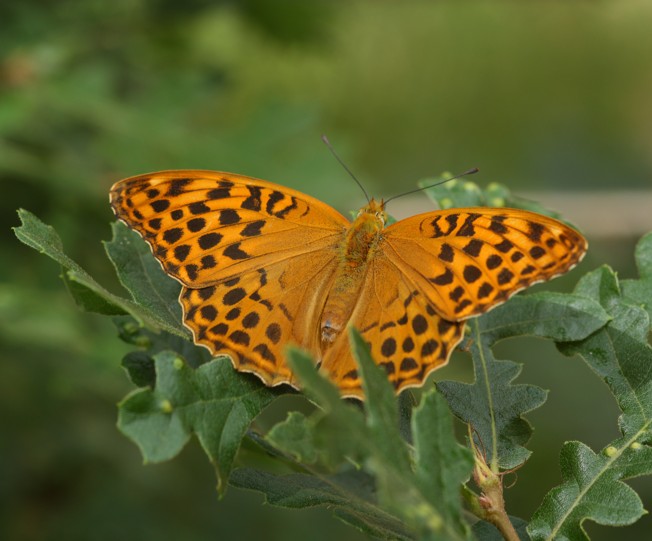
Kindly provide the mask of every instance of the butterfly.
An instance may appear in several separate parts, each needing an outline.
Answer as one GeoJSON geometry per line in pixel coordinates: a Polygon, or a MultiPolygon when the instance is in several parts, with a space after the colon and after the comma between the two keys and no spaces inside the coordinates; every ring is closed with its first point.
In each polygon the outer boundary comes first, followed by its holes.
{"type": "Polygon", "coordinates": [[[490,310],[524,288],[567,272],[581,260],[588,246],[582,235],[560,221],[525,210],[502,208],[462,208],[425,212],[388,225],[383,201],[371,199],[352,222],[327,204],[293,189],[238,174],[196,170],[156,172],[124,179],[111,187],[110,202],[117,217],[145,238],[166,273],[182,284],[180,296],[184,323],[191,331],[195,342],[208,348],[212,354],[227,354],[238,371],[255,373],[268,387],[286,383],[298,388],[297,379],[285,361],[284,348],[291,343],[310,352],[344,397],[364,398],[360,377],[350,349],[347,327],[353,325],[370,345],[372,357],[385,371],[396,392],[421,385],[432,371],[447,364],[454,347],[462,340],[465,320],[490,310]]]}

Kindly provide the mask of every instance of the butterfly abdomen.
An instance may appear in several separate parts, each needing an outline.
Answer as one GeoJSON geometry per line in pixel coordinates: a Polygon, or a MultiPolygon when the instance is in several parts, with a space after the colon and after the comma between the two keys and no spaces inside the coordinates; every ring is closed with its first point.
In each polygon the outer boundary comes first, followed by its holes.
{"type": "Polygon", "coordinates": [[[321,333],[322,353],[329,347],[346,327],[359,297],[358,293],[362,287],[369,267],[368,263],[373,259],[384,224],[384,218],[368,207],[363,209],[348,230],[338,255],[339,261],[337,271],[321,317],[321,333]]]}

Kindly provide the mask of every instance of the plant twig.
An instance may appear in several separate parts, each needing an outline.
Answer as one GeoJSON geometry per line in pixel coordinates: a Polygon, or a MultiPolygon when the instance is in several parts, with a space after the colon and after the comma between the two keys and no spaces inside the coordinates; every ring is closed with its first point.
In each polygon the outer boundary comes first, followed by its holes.
{"type": "Polygon", "coordinates": [[[477,448],[471,434],[470,441],[474,453],[475,463],[473,475],[477,485],[482,491],[480,495],[472,499],[468,493],[464,496],[470,504],[472,512],[482,519],[494,525],[506,541],[521,541],[506,512],[503,494],[502,474],[490,468],[483,453],[477,448]]]}

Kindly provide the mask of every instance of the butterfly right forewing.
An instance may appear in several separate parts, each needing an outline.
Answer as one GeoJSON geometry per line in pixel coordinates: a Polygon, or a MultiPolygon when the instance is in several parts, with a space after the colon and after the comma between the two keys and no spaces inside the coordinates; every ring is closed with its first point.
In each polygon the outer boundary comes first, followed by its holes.
{"type": "Polygon", "coordinates": [[[524,210],[504,208],[469,208],[431,212],[411,217],[391,225],[384,233],[383,251],[403,274],[410,277],[429,298],[440,315],[448,320],[457,321],[483,313],[500,304],[517,292],[535,283],[551,279],[568,271],[580,261],[587,248],[586,240],[577,231],[557,220],[524,210]]]}

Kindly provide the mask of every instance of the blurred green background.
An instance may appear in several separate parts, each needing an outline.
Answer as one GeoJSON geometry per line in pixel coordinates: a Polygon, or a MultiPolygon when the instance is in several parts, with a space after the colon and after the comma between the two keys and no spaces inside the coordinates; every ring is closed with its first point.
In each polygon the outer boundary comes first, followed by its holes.
{"type": "MultiPolygon", "coordinates": [[[[465,1],[461,2],[316,1],[24,0],[0,3],[0,238],[3,264],[0,273],[0,538],[14,540],[157,539],[363,539],[362,535],[330,518],[326,510],[293,512],[262,505],[261,496],[233,489],[218,503],[212,469],[195,443],[171,464],[142,466],[138,449],[116,431],[116,402],[132,389],[119,363],[128,346],[119,343],[110,319],[79,313],[58,277],[57,265],[17,242],[9,228],[18,224],[14,209],[24,206],[61,232],[67,251],[103,284],[120,291],[99,241],[110,237],[108,189],[119,178],[166,168],[204,168],[238,172],[301,189],[347,213],[364,202],[359,190],[319,140],[324,132],[372,194],[382,198],[413,188],[419,178],[480,166],[477,183],[503,182],[516,192],[548,192],[562,197],[570,189],[587,195],[638,190],[649,195],[652,166],[652,3],[646,1],[562,2],[465,1]]],[[[559,480],[558,453],[563,440],[579,439],[598,449],[617,435],[617,410],[609,392],[578,359],[564,359],[547,343],[521,340],[499,346],[500,356],[526,362],[521,380],[551,389],[548,403],[528,417],[537,429],[529,447],[535,452],[506,494],[509,513],[528,518],[549,488],[559,480]]],[[[591,234],[598,222],[628,220],[632,210],[614,203],[592,213],[591,223],[578,223],[592,242],[591,252],[580,268],[551,286],[568,291],[582,273],[606,261],[625,277],[634,277],[632,250],[639,230],[617,235],[591,234]]],[[[469,360],[461,356],[436,377],[469,377],[469,360]]],[[[626,532],[627,539],[649,539],[650,517],[626,532]]],[[[613,539],[625,533],[588,524],[596,539],[613,539]]],[[[648,509],[652,504],[651,483],[635,480],[648,509]]]]}

